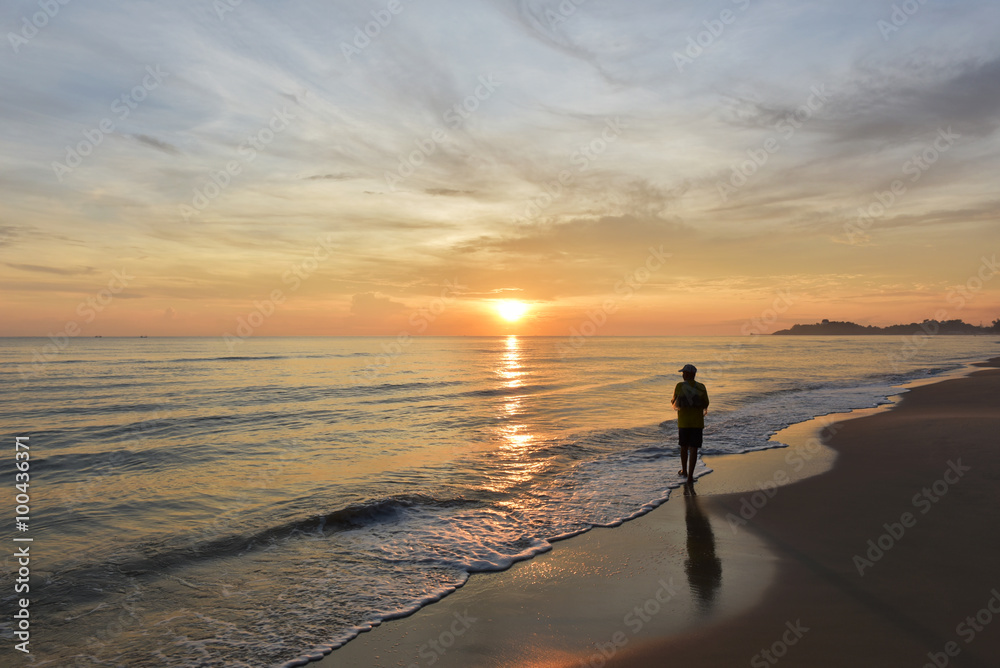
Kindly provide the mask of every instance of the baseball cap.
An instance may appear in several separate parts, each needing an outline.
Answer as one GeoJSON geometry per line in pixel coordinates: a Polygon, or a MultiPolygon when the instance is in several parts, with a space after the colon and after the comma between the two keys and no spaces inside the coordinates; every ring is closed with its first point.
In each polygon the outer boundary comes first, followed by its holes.
{"type": "Polygon", "coordinates": [[[691,373],[696,373],[697,369],[694,365],[690,364],[685,364],[683,368],[679,370],[682,373],[690,372],[691,373]]]}

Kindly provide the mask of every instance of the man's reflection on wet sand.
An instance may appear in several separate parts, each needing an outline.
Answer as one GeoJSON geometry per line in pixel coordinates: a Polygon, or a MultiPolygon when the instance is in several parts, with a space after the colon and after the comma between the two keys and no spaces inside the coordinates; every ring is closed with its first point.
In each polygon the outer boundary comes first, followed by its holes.
{"type": "Polygon", "coordinates": [[[691,590],[698,602],[700,611],[705,614],[710,612],[722,581],[722,564],[715,551],[715,538],[709,519],[702,511],[693,483],[684,484],[685,515],[687,531],[687,545],[688,557],[685,561],[685,570],[691,590]]]}

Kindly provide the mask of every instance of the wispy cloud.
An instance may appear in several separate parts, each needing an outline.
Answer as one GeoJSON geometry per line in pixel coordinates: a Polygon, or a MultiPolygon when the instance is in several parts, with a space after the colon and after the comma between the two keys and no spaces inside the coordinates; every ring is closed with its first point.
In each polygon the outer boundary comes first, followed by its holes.
{"type": "Polygon", "coordinates": [[[165,153],[176,155],[180,153],[176,147],[166,142],[161,141],[153,137],[146,135],[141,134],[132,136],[133,139],[140,143],[159,150],[165,153]]]}
{"type": "MultiPolygon", "coordinates": [[[[474,322],[476,301],[510,290],[560,309],[559,299],[598,299],[653,245],[666,244],[672,263],[642,293],[652,319],[684,302],[681,284],[728,310],[743,308],[741,286],[805,275],[842,277],[824,295],[853,294],[865,274],[885,286],[961,279],[982,248],[992,248],[999,211],[994,182],[1000,155],[1000,50],[994,37],[1000,6],[991,0],[927,4],[888,38],[879,27],[892,8],[859,0],[837,3],[732,2],[713,7],[698,2],[509,0],[403,2],[391,21],[365,33],[374,6],[354,2],[242,3],[220,16],[213,4],[199,0],[128,5],[96,0],[68,6],[35,36],[0,60],[0,278],[14,303],[37,310],[38,299],[88,291],[121,265],[143,267],[143,287],[118,306],[139,320],[151,313],[177,313],[161,321],[209,334],[255,299],[287,286],[282,277],[314,258],[317,239],[328,239],[331,256],[304,279],[287,333],[307,324],[327,333],[364,317],[372,332],[405,314],[399,309],[434,297],[442,281],[460,277],[469,288],[446,316],[474,322]],[[903,174],[904,166],[949,126],[962,137],[898,197],[870,229],[864,248],[844,242],[843,228],[903,174]],[[804,118],[800,111],[818,85],[827,93],[822,105],[804,118]],[[176,300],[206,305],[200,322],[176,300]],[[679,70],[675,56],[691,48],[692,64],[679,70]],[[180,208],[198,202],[198,215],[185,220],[180,208]],[[722,199],[719,183],[741,183],[722,199]],[[149,68],[165,74],[152,88],[149,68]]],[[[926,292],[893,289],[919,317],[926,292]]]]}
{"type": "Polygon", "coordinates": [[[6,266],[20,271],[51,274],[63,276],[79,276],[92,275],[97,273],[97,269],[93,267],[54,267],[30,264],[13,263],[7,262],[6,266]]]}

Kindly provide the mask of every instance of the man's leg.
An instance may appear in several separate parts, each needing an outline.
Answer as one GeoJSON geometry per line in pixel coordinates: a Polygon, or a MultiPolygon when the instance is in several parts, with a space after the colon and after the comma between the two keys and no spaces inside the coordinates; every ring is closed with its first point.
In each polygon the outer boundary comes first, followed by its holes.
{"type": "Polygon", "coordinates": [[[685,464],[689,479],[693,479],[698,456],[698,448],[694,447],[685,447],[682,451],[682,459],[685,454],[689,454],[689,461],[685,464]],[[684,453],[685,449],[688,453],[684,453]]]}
{"type": "Polygon", "coordinates": [[[689,449],[687,445],[680,445],[681,461],[681,470],[680,475],[683,477],[688,475],[687,460],[688,462],[688,453],[689,449]]]}
{"type": "Polygon", "coordinates": [[[688,449],[690,453],[690,458],[687,467],[689,478],[692,482],[694,479],[694,474],[698,457],[698,453],[702,445],[703,435],[703,429],[692,429],[688,449]]]}

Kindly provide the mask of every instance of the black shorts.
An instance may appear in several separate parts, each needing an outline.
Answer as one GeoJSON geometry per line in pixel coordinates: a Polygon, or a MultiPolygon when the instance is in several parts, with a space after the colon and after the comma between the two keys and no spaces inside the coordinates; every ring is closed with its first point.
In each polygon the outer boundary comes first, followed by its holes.
{"type": "Polygon", "coordinates": [[[702,447],[703,437],[703,428],[678,428],[679,445],[694,448],[696,449],[702,447]]]}

